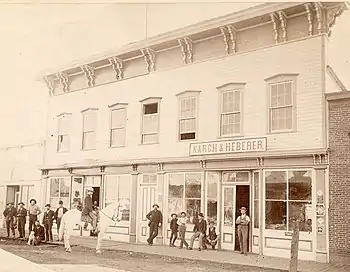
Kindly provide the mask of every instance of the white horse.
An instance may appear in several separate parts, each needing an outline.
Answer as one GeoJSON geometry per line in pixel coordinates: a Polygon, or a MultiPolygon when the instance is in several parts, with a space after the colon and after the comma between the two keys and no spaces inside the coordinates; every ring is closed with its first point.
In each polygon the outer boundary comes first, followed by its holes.
{"type": "MultiPolygon", "coordinates": [[[[101,248],[102,240],[107,229],[110,225],[120,221],[122,216],[122,212],[120,210],[121,206],[119,202],[116,202],[115,205],[111,204],[105,208],[99,211],[99,222],[97,228],[98,234],[97,238],[96,253],[101,253],[101,248]]],[[[63,238],[66,252],[71,252],[70,237],[73,233],[74,229],[78,226],[83,227],[84,223],[81,220],[81,212],[76,208],[68,211],[63,215],[59,231],[59,238],[60,242],[63,238]]]]}

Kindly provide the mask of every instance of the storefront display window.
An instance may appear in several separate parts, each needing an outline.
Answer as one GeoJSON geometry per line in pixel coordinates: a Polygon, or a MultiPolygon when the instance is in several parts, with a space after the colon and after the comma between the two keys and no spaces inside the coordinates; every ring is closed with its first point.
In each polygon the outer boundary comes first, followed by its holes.
{"type": "Polygon", "coordinates": [[[232,187],[227,187],[229,188],[224,188],[224,226],[233,226],[234,219],[233,216],[233,206],[234,192],[234,188],[232,187]]]}
{"type": "Polygon", "coordinates": [[[201,184],[202,174],[198,173],[190,173],[186,174],[169,174],[169,197],[168,206],[169,220],[172,213],[180,214],[183,210],[187,215],[188,223],[192,224],[194,219],[198,217],[198,213],[201,212],[201,202],[202,186],[201,184]]]}
{"type": "Polygon", "coordinates": [[[50,192],[49,203],[51,204],[51,208],[55,210],[58,206],[58,201],[62,200],[65,207],[70,208],[70,198],[71,182],[71,178],[69,177],[64,177],[60,178],[51,178],[50,185],[50,192]]]}
{"type": "Polygon", "coordinates": [[[83,198],[82,200],[83,194],[83,178],[81,177],[75,177],[73,178],[72,189],[72,204],[75,203],[83,203],[83,198]]]}
{"type": "Polygon", "coordinates": [[[115,176],[106,176],[105,181],[105,207],[114,204],[118,201],[121,207],[119,212],[122,212],[121,221],[127,222],[130,221],[130,216],[131,194],[131,181],[129,175],[119,175],[115,176]]]}
{"type": "Polygon", "coordinates": [[[285,230],[291,231],[293,227],[293,223],[298,217],[301,222],[300,227],[300,231],[312,232],[312,172],[307,170],[304,171],[271,171],[265,172],[265,184],[266,202],[265,219],[266,229],[285,230]]]}
{"type": "Polygon", "coordinates": [[[23,185],[22,188],[21,196],[21,200],[28,208],[29,204],[30,199],[34,197],[34,185],[23,185]]]}
{"type": "Polygon", "coordinates": [[[210,221],[214,221],[215,225],[217,224],[217,219],[218,213],[217,215],[218,201],[218,186],[219,180],[220,178],[219,173],[213,173],[209,172],[207,176],[207,220],[210,221]]]}

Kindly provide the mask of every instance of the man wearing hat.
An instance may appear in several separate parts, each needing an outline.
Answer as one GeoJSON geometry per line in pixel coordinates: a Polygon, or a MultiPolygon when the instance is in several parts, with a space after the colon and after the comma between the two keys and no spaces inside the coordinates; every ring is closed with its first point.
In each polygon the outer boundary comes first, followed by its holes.
{"type": "Polygon", "coordinates": [[[86,231],[89,223],[91,222],[93,230],[91,231],[94,233],[96,233],[97,225],[97,216],[94,212],[93,209],[93,205],[92,196],[94,191],[92,187],[89,187],[86,189],[87,193],[87,194],[84,200],[84,207],[82,211],[82,217],[85,218],[84,221],[85,222],[84,226],[84,230],[86,231]]]}
{"type": "Polygon", "coordinates": [[[162,215],[162,213],[157,209],[159,209],[159,205],[158,204],[154,204],[153,206],[153,210],[149,212],[146,216],[146,217],[149,221],[149,223],[148,225],[150,229],[149,237],[147,240],[147,241],[149,245],[153,245],[153,240],[157,237],[158,233],[158,227],[161,227],[163,218],[162,215]]]}
{"type": "Polygon", "coordinates": [[[195,239],[198,237],[199,243],[198,250],[201,251],[204,240],[206,236],[207,227],[207,223],[204,219],[204,217],[203,213],[199,213],[198,216],[198,221],[196,221],[193,231],[194,233],[191,238],[190,242],[190,246],[189,249],[192,250],[195,239]]]}
{"type": "Polygon", "coordinates": [[[10,235],[10,230],[11,228],[12,232],[14,238],[15,236],[16,218],[17,212],[16,208],[13,205],[13,203],[9,203],[8,202],[7,207],[4,211],[3,214],[5,218],[7,233],[7,237],[11,236],[10,235]]]}
{"type": "Polygon", "coordinates": [[[248,228],[250,221],[250,219],[248,215],[246,215],[246,210],[248,210],[244,207],[241,207],[240,211],[241,213],[241,215],[237,218],[236,223],[237,226],[238,224],[238,235],[240,247],[241,254],[243,254],[247,255],[247,248],[248,232],[248,228]]]}
{"type": "Polygon", "coordinates": [[[41,212],[40,208],[37,205],[37,201],[35,199],[31,199],[30,202],[30,206],[28,207],[29,225],[29,234],[32,231],[36,221],[38,220],[38,216],[41,212]]]}
{"type": "Polygon", "coordinates": [[[54,211],[51,210],[51,208],[50,204],[46,204],[45,206],[46,210],[44,213],[42,222],[44,226],[45,230],[45,238],[46,242],[50,241],[51,242],[53,241],[52,228],[54,218],[55,220],[55,215],[54,211]]]}
{"type": "Polygon", "coordinates": [[[55,212],[55,216],[57,227],[57,233],[59,232],[61,220],[63,216],[68,210],[63,206],[63,202],[61,199],[58,204],[59,204],[59,206],[56,210],[55,212]]]}
{"type": "Polygon", "coordinates": [[[26,221],[27,211],[24,207],[25,204],[22,202],[21,202],[17,205],[19,206],[17,210],[17,218],[18,226],[19,238],[25,238],[25,227],[26,221]]]}

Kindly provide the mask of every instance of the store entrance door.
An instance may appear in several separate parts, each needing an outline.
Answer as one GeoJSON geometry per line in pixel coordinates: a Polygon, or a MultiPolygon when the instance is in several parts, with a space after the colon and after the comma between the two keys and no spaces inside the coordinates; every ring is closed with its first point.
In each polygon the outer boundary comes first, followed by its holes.
{"type": "MultiPolygon", "coordinates": [[[[250,200],[250,186],[248,185],[236,185],[236,190],[235,211],[236,215],[235,220],[239,215],[240,217],[240,208],[244,206],[247,210],[247,214],[251,219],[250,212],[250,204],[249,206],[250,200]]],[[[235,237],[235,249],[236,251],[240,251],[239,241],[238,234],[238,229],[236,226],[235,237]]],[[[249,230],[248,232],[248,242],[247,240],[248,249],[249,251],[249,230]]]]}

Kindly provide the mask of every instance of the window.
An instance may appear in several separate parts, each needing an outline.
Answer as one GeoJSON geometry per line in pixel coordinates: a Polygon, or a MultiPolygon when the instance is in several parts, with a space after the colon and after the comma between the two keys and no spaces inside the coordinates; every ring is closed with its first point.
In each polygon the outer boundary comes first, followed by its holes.
{"type": "Polygon", "coordinates": [[[197,97],[189,97],[185,98],[181,98],[179,101],[180,103],[180,110],[179,131],[179,140],[191,140],[196,139],[196,134],[197,128],[196,123],[197,101],[197,97]]]}
{"type": "Polygon", "coordinates": [[[30,202],[29,204],[30,199],[35,198],[35,196],[34,185],[23,185],[25,186],[21,186],[21,201],[27,206],[25,207],[29,207],[30,202]]]}
{"type": "Polygon", "coordinates": [[[285,75],[277,75],[271,78],[265,80],[268,84],[269,113],[269,132],[289,131],[293,129],[296,116],[295,115],[295,90],[296,74],[289,74],[285,75]]]}
{"type": "Polygon", "coordinates": [[[218,186],[220,178],[219,173],[212,172],[208,172],[207,179],[207,213],[206,217],[208,221],[214,221],[215,225],[217,224],[217,219],[218,215],[217,211],[218,207],[218,186]]]}
{"type": "Polygon", "coordinates": [[[90,109],[84,112],[83,113],[83,130],[82,149],[84,150],[95,149],[96,143],[96,136],[97,116],[97,110],[95,109],[90,109]]]}
{"type": "Polygon", "coordinates": [[[158,143],[159,139],[159,114],[160,98],[148,98],[148,99],[141,101],[142,105],[142,144],[151,144],[158,143]]]}
{"type": "Polygon", "coordinates": [[[49,202],[51,205],[52,209],[56,209],[58,207],[58,203],[61,199],[63,202],[65,207],[69,208],[70,206],[70,197],[71,183],[71,179],[72,178],[68,177],[60,178],[51,178],[50,183],[49,198],[49,202]]]}
{"type": "Polygon", "coordinates": [[[83,178],[81,177],[73,177],[72,190],[72,198],[71,203],[78,203],[82,204],[83,202],[83,178]]]}
{"type": "Polygon", "coordinates": [[[260,202],[259,204],[260,195],[259,197],[260,192],[259,183],[259,172],[254,172],[253,174],[254,198],[254,228],[259,228],[259,215],[260,215],[259,211],[260,207],[259,208],[260,202]]]}
{"type": "Polygon", "coordinates": [[[111,111],[111,118],[110,139],[110,146],[113,147],[120,147],[125,146],[126,136],[126,109],[127,108],[124,107],[120,108],[112,108],[111,111]]]}
{"type": "Polygon", "coordinates": [[[223,202],[224,210],[224,226],[233,226],[234,220],[235,220],[233,216],[234,211],[233,210],[234,189],[233,187],[232,187],[228,187],[224,188],[224,204],[223,202]]]}
{"type": "Polygon", "coordinates": [[[121,221],[130,221],[130,216],[131,194],[131,181],[129,175],[123,175],[111,176],[107,175],[105,182],[105,207],[114,203],[118,202],[123,207],[119,210],[122,212],[121,221]]]}
{"type": "Polygon", "coordinates": [[[289,231],[293,229],[293,223],[298,217],[301,220],[300,231],[311,232],[312,230],[312,173],[309,169],[302,171],[269,171],[265,172],[265,199],[266,203],[265,214],[265,229],[285,230],[289,231]]]}
{"type": "Polygon", "coordinates": [[[69,149],[69,129],[70,115],[66,114],[65,114],[58,117],[58,136],[57,147],[57,151],[60,152],[68,151],[69,149]]]}
{"type": "Polygon", "coordinates": [[[170,217],[172,213],[180,214],[182,211],[186,212],[187,216],[187,221],[189,224],[193,224],[193,220],[197,218],[199,213],[201,212],[202,182],[202,173],[187,173],[185,174],[169,174],[168,209],[168,217],[170,222],[170,217]]]}

